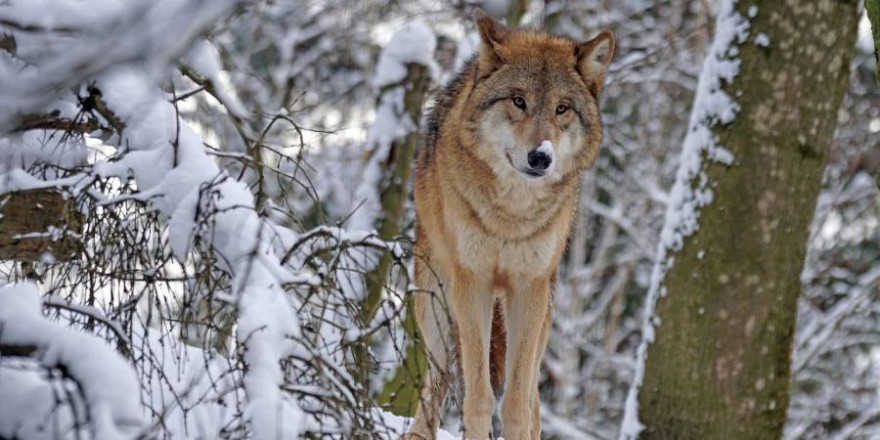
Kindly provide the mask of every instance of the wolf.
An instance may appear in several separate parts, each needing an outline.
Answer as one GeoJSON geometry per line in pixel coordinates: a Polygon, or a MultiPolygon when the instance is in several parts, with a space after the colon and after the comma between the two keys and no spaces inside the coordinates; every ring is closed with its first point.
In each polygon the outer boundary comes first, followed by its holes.
{"type": "Polygon", "coordinates": [[[546,347],[552,308],[552,294],[557,268],[564,251],[576,211],[582,172],[595,161],[602,134],[598,103],[607,68],[615,50],[615,38],[609,30],[584,43],[533,31],[511,30],[476,8],[473,17],[481,39],[481,49],[439,95],[430,113],[416,161],[414,191],[416,211],[415,277],[419,289],[434,293],[416,295],[415,314],[430,362],[414,420],[404,440],[434,440],[452,377],[458,371],[464,390],[462,410],[465,439],[485,439],[491,437],[491,420],[496,398],[501,398],[502,436],[507,440],[540,439],[540,405],[538,391],[538,372],[546,347]]]}

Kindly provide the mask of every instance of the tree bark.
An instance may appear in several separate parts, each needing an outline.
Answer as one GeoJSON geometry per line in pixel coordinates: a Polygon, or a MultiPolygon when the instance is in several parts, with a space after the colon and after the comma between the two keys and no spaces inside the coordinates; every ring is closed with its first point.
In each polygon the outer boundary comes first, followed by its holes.
{"type": "Polygon", "coordinates": [[[55,189],[34,189],[0,194],[0,260],[12,260],[30,263],[40,261],[44,254],[50,254],[55,261],[68,261],[76,257],[83,246],[78,236],[82,231],[83,215],[76,210],[76,202],[55,189]]]}
{"type": "MultiPolygon", "coordinates": [[[[376,399],[381,406],[397,414],[410,416],[414,414],[423,374],[427,365],[425,356],[417,341],[417,327],[415,321],[412,296],[407,296],[405,305],[406,313],[402,327],[406,333],[408,342],[404,349],[402,363],[390,378],[383,385],[376,399]]],[[[383,216],[379,222],[378,232],[381,238],[391,240],[402,235],[405,209],[409,195],[410,176],[416,146],[419,136],[418,125],[407,135],[403,143],[392,145],[388,163],[388,177],[384,179],[380,192],[383,216]]],[[[417,125],[420,120],[430,78],[427,67],[419,64],[408,64],[407,91],[404,98],[404,107],[410,117],[417,125]]],[[[391,254],[384,253],[375,270],[367,276],[368,294],[363,311],[369,311],[371,320],[377,309],[392,263],[391,254]]]]}
{"type": "MultiPolygon", "coordinates": [[[[409,195],[409,179],[416,146],[419,136],[418,128],[430,78],[427,67],[419,64],[412,63],[407,65],[408,75],[402,84],[391,86],[391,88],[402,87],[406,89],[403,106],[406,113],[416,126],[399,141],[393,142],[384,165],[383,175],[378,187],[381,205],[381,214],[375,223],[379,237],[385,240],[393,240],[402,234],[405,208],[409,195]]],[[[366,324],[371,321],[380,301],[392,260],[387,253],[382,256],[377,266],[367,277],[367,296],[362,311],[362,321],[366,324]]]]}
{"type": "Polygon", "coordinates": [[[865,4],[869,20],[871,24],[873,37],[875,60],[876,58],[876,69],[875,74],[878,86],[880,86],[880,0],[866,0],[865,4]]]}
{"type": "MultiPolygon", "coordinates": [[[[733,42],[725,54],[739,57],[739,74],[723,83],[721,88],[739,106],[734,119],[726,123],[702,121],[716,143],[733,154],[729,165],[704,159],[699,170],[684,181],[693,189],[703,181],[714,196],[699,212],[699,224],[659,264],[652,288],[658,293],[653,324],[656,328],[655,340],[647,346],[645,370],[638,397],[638,418],[644,426],[639,439],[778,440],[782,435],[790,393],[790,363],[802,267],[805,259],[807,240],[841,100],[846,90],[859,16],[856,0],[758,0],[736,3],[734,8],[749,25],[745,38],[733,42]]],[[[694,106],[707,105],[700,93],[694,106]]]]}
{"type": "MultiPolygon", "coordinates": [[[[409,179],[419,133],[418,129],[430,79],[429,67],[411,62],[407,66],[408,74],[402,83],[383,88],[381,93],[386,93],[395,88],[402,87],[406,91],[403,96],[403,109],[415,126],[405,136],[393,142],[383,165],[383,173],[378,190],[381,207],[380,217],[376,221],[376,227],[379,237],[386,240],[393,240],[402,235],[406,203],[409,198],[409,179]]],[[[416,355],[420,352],[409,345],[405,351],[403,364],[383,388],[377,397],[378,404],[387,407],[396,408],[396,412],[410,415],[408,400],[418,397],[419,380],[404,381],[401,385],[399,376],[410,370],[421,371],[425,362],[416,355]]],[[[366,328],[372,321],[380,305],[392,262],[391,254],[386,252],[381,255],[375,268],[366,275],[366,296],[361,304],[360,317],[361,325],[366,328]]],[[[359,381],[366,384],[372,367],[367,350],[370,340],[364,340],[361,347],[355,350],[359,381]]],[[[415,326],[414,319],[408,312],[403,326],[410,340],[415,340],[415,326]]],[[[407,311],[412,301],[407,299],[407,311]]]]}

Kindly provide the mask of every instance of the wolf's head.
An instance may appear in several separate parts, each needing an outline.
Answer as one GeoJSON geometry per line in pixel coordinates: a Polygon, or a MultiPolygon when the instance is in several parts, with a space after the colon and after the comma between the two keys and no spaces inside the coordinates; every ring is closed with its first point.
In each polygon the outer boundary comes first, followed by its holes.
{"type": "Polygon", "coordinates": [[[614,37],[610,31],[604,31],[588,42],[577,42],[566,38],[525,31],[512,31],[477,8],[474,18],[483,43],[477,56],[473,89],[464,104],[465,126],[472,137],[475,153],[501,177],[508,176],[519,179],[555,181],[574,171],[580,171],[592,163],[598,150],[601,134],[598,100],[606,70],[614,52],[614,37]]]}

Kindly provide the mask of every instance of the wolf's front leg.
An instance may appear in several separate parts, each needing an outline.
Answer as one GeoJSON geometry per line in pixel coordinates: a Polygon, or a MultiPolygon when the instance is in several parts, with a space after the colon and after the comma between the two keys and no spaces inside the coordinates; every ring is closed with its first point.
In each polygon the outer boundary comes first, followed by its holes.
{"type": "Polygon", "coordinates": [[[459,337],[461,362],[465,393],[463,407],[464,439],[488,439],[491,434],[491,419],[494,403],[494,398],[491,387],[489,369],[489,344],[494,300],[488,281],[464,268],[456,268],[453,285],[452,306],[459,337]]]}
{"type": "MultiPolygon", "coordinates": [[[[540,401],[538,381],[540,374],[540,367],[546,351],[550,327],[552,322],[552,296],[548,293],[548,298],[551,298],[549,302],[541,328],[540,336],[538,342],[538,349],[535,361],[533,375],[533,381],[531,387],[531,396],[530,400],[532,412],[531,439],[536,440],[540,440],[541,427],[540,408],[540,401]]],[[[550,288],[552,289],[553,282],[551,279],[550,288]]]]}
{"type": "Polygon", "coordinates": [[[506,440],[536,440],[540,438],[539,426],[533,426],[538,404],[536,389],[538,368],[546,344],[545,325],[549,325],[550,297],[550,277],[540,277],[527,283],[521,288],[514,288],[506,302],[506,320],[508,340],[507,372],[508,384],[501,407],[503,424],[502,435],[506,440]]]}

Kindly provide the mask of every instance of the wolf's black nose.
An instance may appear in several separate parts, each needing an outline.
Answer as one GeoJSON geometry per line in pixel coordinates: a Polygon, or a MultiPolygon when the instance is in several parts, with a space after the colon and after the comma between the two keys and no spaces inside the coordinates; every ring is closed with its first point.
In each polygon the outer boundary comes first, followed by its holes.
{"type": "Polygon", "coordinates": [[[529,166],[534,169],[542,171],[548,169],[552,162],[552,157],[544,151],[539,150],[541,149],[537,149],[529,152],[527,158],[529,166]]]}

